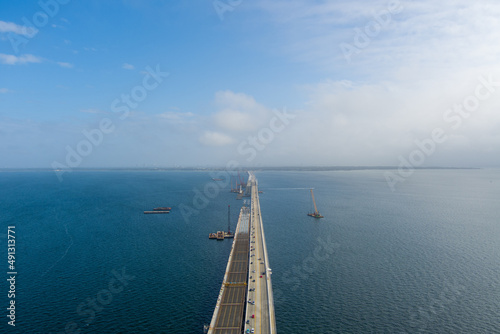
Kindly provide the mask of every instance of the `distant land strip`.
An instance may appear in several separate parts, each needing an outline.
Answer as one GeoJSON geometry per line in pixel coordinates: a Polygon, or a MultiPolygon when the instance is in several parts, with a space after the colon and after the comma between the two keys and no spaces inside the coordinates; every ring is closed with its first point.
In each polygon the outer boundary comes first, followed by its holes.
{"type": "MultiPolygon", "coordinates": [[[[233,170],[272,171],[346,171],[369,170],[397,170],[399,166],[287,166],[265,167],[247,167],[242,166],[233,170]]],[[[114,167],[105,168],[93,167],[87,168],[77,168],[71,170],[73,171],[215,171],[226,170],[226,167],[114,167]]],[[[428,167],[412,167],[416,170],[438,170],[448,169],[452,170],[477,169],[483,169],[480,167],[456,167],[434,166],[430,166],[428,167]]],[[[54,171],[50,168],[0,168],[0,172],[25,171],[54,171]]]]}

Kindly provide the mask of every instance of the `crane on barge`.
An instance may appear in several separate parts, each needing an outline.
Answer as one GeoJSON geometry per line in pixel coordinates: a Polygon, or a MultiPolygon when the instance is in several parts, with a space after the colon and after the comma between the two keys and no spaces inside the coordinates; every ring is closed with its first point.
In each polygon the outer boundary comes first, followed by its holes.
{"type": "Polygon", "coordinates": [[[312,198],[312,199],[314,206],[314,212],[312,213],[308,213],[308,217],[309,216],[316,218],[324,218],[318,211],[315,200],[314,195],[312,187],[310,190],[312,198]]]}

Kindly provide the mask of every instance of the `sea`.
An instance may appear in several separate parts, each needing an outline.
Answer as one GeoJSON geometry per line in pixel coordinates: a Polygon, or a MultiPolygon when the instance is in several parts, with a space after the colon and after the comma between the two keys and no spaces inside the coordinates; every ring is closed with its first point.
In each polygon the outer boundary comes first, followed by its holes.
{"type": "MultiPolygon", "coordinates": [[[[500,333],[500,169],[420,169],[402,179],[391,190],[383,170],[290,171],[255,171],[259,184],[261,209],[272,276],[277,332],[287,333],[500,333]],[[317,219],[307,216],[312,205],[310,188],[313,188],[318,210],[325,218],[317,219]]],[[[229,176],[222,173],[223,181],[213,181],[211,171],[158,170],[89,170],[64,173],[62,183],[53,171],[0,171],[0,261],[4,279],[0,303],[1,315],[0,333],[203,333],[203,324],[210,324],[233,240],[209,240],[207,234],[228,228],[228,206],[231,227],[235,227],[240,209],[246,203],[230,192],[229,176]],[[173,207],[170,214],[147,215],[142,212],[161,206],[173,207]],[[8,264],[8,240],[15,238],[13,263],[8,264]],[[13,300],[15,306],[13,323],[10,307],[13,300]]]]}

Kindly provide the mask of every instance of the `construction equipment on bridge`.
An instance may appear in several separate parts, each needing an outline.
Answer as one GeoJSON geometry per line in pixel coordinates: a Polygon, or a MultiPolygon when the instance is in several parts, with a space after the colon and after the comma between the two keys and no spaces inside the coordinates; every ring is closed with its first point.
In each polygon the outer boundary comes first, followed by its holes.
{"type": "Polygon", "coordinates": [[[228,205],[228,230],[227,232],[221,231],[217,231],[217,233],[209,233],[209,239],[212,239],[223,240],[226,238],[234,238],[234,232],[231,232],[230,229],[230,205],[228,205]]]}
{"type": "Polygon", "coordinates": [[[312,198],[312,199],[314,206],[314,212],[312,213],[308,213],[308,217],[309,216],[316,218],[324,218],[318,211],[315,200],[314,195],[312,187],[310,190],[312,198]]]}
{"type": "Polygon", "coordinates": [[[245,282],[229,282],[222,284],[225,286],[230,286],[234,287],[241,286],[245,286],[248,284],[245,282]]]}
{"type": "Polygon", "coordinates": [[[231,233],[230,228],[230,205],[228,205],[228,230],[224,235],[225,238],[234,238],[234,233],[231,233]]]}

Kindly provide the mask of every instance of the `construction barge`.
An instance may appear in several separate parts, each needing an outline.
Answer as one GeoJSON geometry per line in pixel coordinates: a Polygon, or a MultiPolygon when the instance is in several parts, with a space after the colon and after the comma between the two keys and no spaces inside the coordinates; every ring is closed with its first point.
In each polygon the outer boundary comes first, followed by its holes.
{"type": "Polygon", "coordinates": [[[171,209],[171,207],[158,207],[156,208],[155,208],[151,211],[144,211],[144,214],[166,214],[170,213],[171,209]]]}

